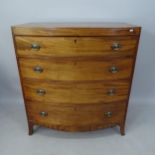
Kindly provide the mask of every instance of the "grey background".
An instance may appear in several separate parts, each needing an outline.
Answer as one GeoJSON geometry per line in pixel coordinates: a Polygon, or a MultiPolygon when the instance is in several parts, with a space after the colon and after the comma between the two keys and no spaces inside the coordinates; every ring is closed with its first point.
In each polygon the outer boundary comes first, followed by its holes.
{"type": "Polygon", "coordinates": [[[12,101],[9,103],[13,104],[16,102],[22,102],[21,89],[19,83],[19,78],[12,39],[10,26],[12,25],[21,24],[29,22],[52,21],[50,22],[59,21],[114,21],[125,22],[139,25],[143,27],[142,32],[136,66],[131,96],[130,101],[141,104],[141,100],[143,103],[152,104],[155,98],[155,73],[154,64],[155,54],[154,50],[155,42],[155,16],[154,18],[155,10],[155,0],[144,1],[146,0],[116,0],[118,1],[110,0],[64,0],[66,1],[58,0],[16,0],[12,1],[8,0],[1,0],[0,11],[0,101],[12,101]]]}
{"type": "Polygon", "coordinates": [[[155,0],[54,0],[1,0],[0,7],[0,126],[0,154],[7,155],[14,154],[31,155],[94,155],[98,154],[109,155],[115,154],[116,155],[153,155],[155,151],[155,124],[154,120],[155,102],[155,61],[154,63],[155,55],[154,49],[155,43],[155,0]],[[26,118],[22,96],[21,90],[19,82],[19,78],[11,34],[11,25],[21,24],[29,22],[39,22],[41,21],[93,21],[114,21],[125,22],[139,25],[143,27],[135,71],[133,84],[126,125],[126,136],[120,136],[118,128],[111,128],[94,132],[78,133],[71,133],[61,132],[41,127],[31,136],[27,136],[27,127],[26,118]]]}

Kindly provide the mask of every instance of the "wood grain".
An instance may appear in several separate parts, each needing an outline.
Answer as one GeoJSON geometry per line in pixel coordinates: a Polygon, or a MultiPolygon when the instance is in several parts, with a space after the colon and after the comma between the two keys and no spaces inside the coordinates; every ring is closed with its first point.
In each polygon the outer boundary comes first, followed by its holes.
{"type": "Polygon", "coordinates": [[[24,81],[24,86],[25,96],[27,100],[28,100],[45,103],[43,102],[51,103],[49,104],[53,105],[80,104],[92,104],[105,103],[119,101],[126,101],[128,95],[128,91],[129,81],[121,81],[101,82],[103,81],[95,82],[43,82],[34,80],[24,81]],[[41,89],[46,90],[46,94],[41,96],[37,94],[36,90],[41,89]],[[115,92],[115,94],[111,96],[108,93],[112,88],[115,92]]]}
{"type": "Polygon", "coordinates": [[[128,55],[132,56],[135,55],[136,50],[137,38],[135,37],[83,37],[22,37],[18,36],[14,39],[16,39],[17,45],[17,51],[18,57],[50,57],[55,56],[53,57],[58,57],[87,56],[92,56],[119,57],[128,55]],[[121,48],[116,51],[112,49],[112,44],[117,43],[121,45],[121,48]],[[34,43],[40,46],[40,49],[36,51],[36,50],[32,49],[31,47],[34,43]]]}
{"type": "Polygon", "coordinates": [[[52,23],[38,23],[26,24],[15,26],[12,27],[12,30],[15,35],[36,36],[132,36],[137,35],[137,37],[140,33],[141,28],[137,26],[123,23],[106,23],[108,22],[102,23],[92,23],[88,22],[90,23],[56,23],[58,24],[52,23]],[[130,29],[132,29],[135,31],[130,32],[130,29]]]}
{"type": "Polygon", "coordinates": [[[122,121],[124,115],[125,103],[115,103],[94,105],[80,105],[60,106],[52,106],[49,104],[45,103],[43,104],[38,102],[37,104],[28,102],[28,111],[29,116],[34,124],[42,124],[46,126],[49,126],[53,128],[61,130],[74,131],[80,131],[86,129],[84,130],[96,129],[103,125],[120,124],[122,121]],[[48,115],[44,117],[39,115],[39,113],[43,111],[48,113],[48,115]],[[110,111],[111,113],[112,111],[112,116],[110,117],[105,116],[105,113],[110,111]]]}
{"type": "Polygon", "coordinates": [[[33,133],[33,125],[39,125],[65,131],[88,131],[118,125],[120,126],[120,132],[123,136],[125,133],[125,125],[132,80],[140,35],[141,27],[128,24],[118,23],[95,23],[63,24],[40,23],[36,24],[26,24],[12,27],[13,38],[16,52],[16,56],[19,70],[25,105],[28,120],[29,136],[33,133]],[[46,94],[43,96],[36,96],[36,90],[42,88],[46,90],[46,94]],[[116,52],[111,47],[113,43],[118,43],[122,46],[116,52]],[[107,90],[111,89],[111,88],[116,90],[116,94],[112,96],[107,96],[107,90]],[[32,50],[31,45],[34,43],[40,46],[40,50],[32,50]],[[118,73],[112,73],[108,70],[114,66],[118,68],[118,73]],[[34,67],[38,67],[42,67],[43,71],[40,73],[34,72],[34,67]],[[48,115],[44,117],[38,113],[47,111],[48,115]],[[105,116],[105,112],[112,112],[112,116],[110,117],[105,116]]]}
{"type": "Polygon", "coordinates": [[[132,69],[133,60],[134,59],[131,58],[127,59],[117,59],[109,61],[95,61],[90,60],[86,61],[64,60],[55,60],[50,61],[50,60],[30,59],[20,59],[19,61],[21,68],[22,77],[25,78],[32,78],[44,80],[71,81],[78,81],[89,80],[87,81],[96,80],[114,80],[121,79],[130,78],[131,71],[132,69]],[[37,66],[38,66],[42,67],[44,71],[41,73],[37,73],[32,69],[37,66]],[[112,73],[108,70],[113,66],[115,66],[119,69],[118,73],[112,73]]]}

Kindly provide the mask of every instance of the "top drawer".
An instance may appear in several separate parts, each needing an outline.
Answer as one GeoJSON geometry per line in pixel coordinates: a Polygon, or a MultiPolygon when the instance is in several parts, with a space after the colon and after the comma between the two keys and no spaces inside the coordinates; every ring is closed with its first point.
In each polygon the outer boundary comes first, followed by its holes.
{"type": "Polygon", "coordinates": [[[53,57],[59,57],[86,56],[101,56],[118,57],[122,56],[131,55],[130,56],[135,54],[136,50],[137,41],[138,41],[136,37],[33,37],[17,36],[15,38],[17,50],[17,56],[20,57],[53,57]]]}

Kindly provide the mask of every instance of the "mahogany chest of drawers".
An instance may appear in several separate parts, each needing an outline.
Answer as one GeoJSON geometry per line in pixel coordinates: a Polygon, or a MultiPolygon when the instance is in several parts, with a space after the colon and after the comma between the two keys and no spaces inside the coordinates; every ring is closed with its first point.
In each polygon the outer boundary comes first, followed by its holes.
{"type": "Polygon", "coordinates": [[[12,27],[12,30],[16,54],[20,77],[25,104],[30,136],[33,132],[33,125],[39,125],[55,129],[67,131],[89,131],[118,125],[120,128],[120,132],[123,136],[125,133],[125,123],[129,98],[134,68],[137,52],[141,28],[133,25],[118,23],[68,23],[64,24],[44,23],[36,24],[27,24],[12,27]]]}

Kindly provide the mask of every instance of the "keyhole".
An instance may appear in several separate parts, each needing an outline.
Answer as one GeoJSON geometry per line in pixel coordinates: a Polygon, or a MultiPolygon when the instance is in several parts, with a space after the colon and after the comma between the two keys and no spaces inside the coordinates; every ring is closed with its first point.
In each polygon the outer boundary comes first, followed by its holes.
{"type": "Polygon", "coordinates": [[[77,39],[74,39],[74,43],[76,44],[77,43],[77,39]]]}
{"type": "Polygon", "coordinates": [[[77,64],[76,60],[73,64],[74,64],[75,67],[77,64]]]}

